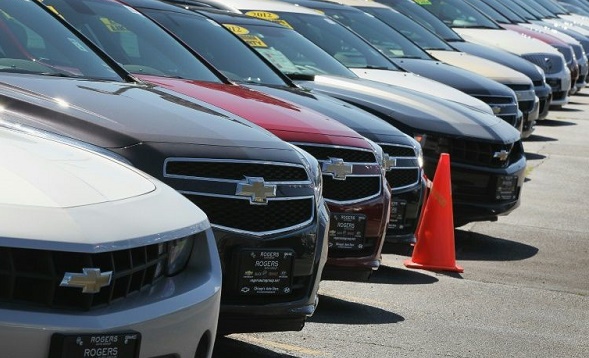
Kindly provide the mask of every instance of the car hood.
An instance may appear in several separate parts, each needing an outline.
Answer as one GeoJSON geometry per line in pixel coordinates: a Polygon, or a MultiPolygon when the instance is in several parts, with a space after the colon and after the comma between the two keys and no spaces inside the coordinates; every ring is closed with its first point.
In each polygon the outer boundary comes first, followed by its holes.
{"type": "Polygon", "coordinates": [[[461,51],[474,55],[478,57],[487,59],[492,61],[509,67],[528,76],[533,81],[543,81],[542,72],[538,70],[537,66],[526,60],[514,54],[501,49],[485,46],[470,42],[462,41],[464,42],[451,42],[451,45],[461,51]]]}
{"type": "Polygon", "coordinates": [[[534,53],[538,53],[561,54],[555,48],[539,40],[525,37],[513,31],[508,30],[488,29],[456,28],[452,28],[462,36],[465,40],[483,45],[497,47],[518,55],[522,55],[534,53]]]}
{"type": "Polygon", "coordinates": [[[299,88],[275,87],[256,85],[247,85],[258,91],[302,105],[324,114],[351,128],[363,136],[376,142],[381,142],[403,144],[410,144],[412,143],[403,132],[380,118],[358,108],[348,103],[326,95],[312,91],[307,91],[299,88]]]}
{"type": "Polygon", "coordinates": [[[468,54],[463,52],[453,51],[427,50],[431,55],[437,59],[447,64],[461,68],[465,70],[473,72],[506,85],[518,84],[519,85],[523,84],[532,87],[532,82],[530,78],[520,72],[508,67],[486,59],[468,54]]]}
{"type": "Polygon", "coordinates": [[[552,46],[557,45],[567,45],[566,40],[559,38],[553,34],[550,34],[538,31],[535,29],[513,24],[501,24],[501,26],[507,29],[518,33],[527,37],[537,39],[548,44],[552,46]]]}
{"type": "Polygon", "coordinates": [[[511,89],[502,84],[478,74],[437,61],[417,59],[397,59],[395,63],[409,71],[445,84],[473,96],[486,96],[490,95],[501,96],[512,96],[515,100],[515,95],[511,89]]]}
{"type": "Polygon", "coordinates": [[[169,89],[198,99],[233,113],[270,131],[282,139],[291,142],[308,142],[359,147],[371,149],[362,136],[348,127],[320,113],[299,105],[243,86],[151,76],[138,76],[147,81],[165,87],[169,89]]]}
{"type": "Polygon", "coordinates": [[[392,124],[407,134],[412,135],[423,133],[435,133],[453,137],[466,137],[477,138],[488,141],[513,142],[519,139],[521,133],[501,119],[485,112],[469,108],[460,104],[426,95],[418,92],[400,88],[373,81],[320,75],[315,77],[314,81],[297,82],[302,86],[327,94],[356,105],[373,113],[388,121],[392,120],[392,124]]]}
{"type": "MultiPolygon", "coordinates": [[[[1,124],[0,129],[0,150],[11,155],[0,156],[0,175],[4,183],[0,188],[0,246],[11,247],[71,251],[98,252],[149,244],[182,237],[211,227],[203,212],[174,190],[139,171],[120,162],[88,150],[77,144],[59,140],[45,134],[30,134],[20,130],[10,130],[1,124]],[[139,221],[142,225],[128,225],[139,221]],[[175,208],[161,211],[162,207],[175,208]],[[35,223],[28,226],[22,222],[35,223]]],[[[2,118],[9,116],[9,112],[3,112],[2,118]]]]}
{"type": "Polygon", "coordinates": [[[454,88],[442,83],[419,75],[411,72],[395,71],[375,69],[351,68],[352,71],[361,78],[389,84],[417,91],[467,105],[467,106],[474,107],[489,113],[493,113],[491,107],[484,102],[454,88]]]}
{"type": "Polygon", "coordinates": [[[169,143],[186,143],[205,146],[292,150],[289,145],[279,140],[269,132],[230,113],[158,86],[118,82],[97,81],[16,74],[1,74],[0,79],[0,105],[30,114],[35,127],[77,138],[104,148],[123,148],[146,142],[169,143]]]}

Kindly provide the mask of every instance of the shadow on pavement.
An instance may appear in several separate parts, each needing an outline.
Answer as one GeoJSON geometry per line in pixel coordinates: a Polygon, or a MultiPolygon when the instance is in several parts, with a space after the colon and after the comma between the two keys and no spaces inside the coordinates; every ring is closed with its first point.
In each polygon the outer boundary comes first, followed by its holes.
{"type": "Polygon", "coordinates": [[[558,113],[567,112],[581,112],[584,110],[580,109],[567,107],[550,107],[550,112],[560,112],[558,113]]]}
{"type": "Polygon", "coordinates": [[[517,242],[493,237],[474,232],[459,230],[455,230],[456,260],[507,261],[514,261],[526,259],[535,256],[539,250],[535,247],[517,242]]]}
{"type": "Polygon", "coordinates": [[[227,337],[217,337],[213,353],[211,358],[226,358],[230,357],[249,358],[296,358],[296,356],[274,352],[256,345],[227,337]]]}
{"type": "Polygon", "coordinates": [[[530,153],[526,152],[525,155],[527,160],[539,160],[547,158],[545,157],[547,156],[536,153],[530,153]]]}
{"type": "Polygon", "coordinates": [[[418,271],[414,271],[407,269],[402,269],[381,265],[377,271],[370,277],[369,283],[390,284],[430,284],[438,282],[438,279],[430,275],[423,274],[418,271]]]}
{"type": "Polygon", "coordinates": [[[549,142],[558,141],[558,139],[537,135],[532,134],[532,135],[524,140],[524,147],[526,142],[549,142]]]}
{"type": "MultiPolygon", "coordinates": [[[[540,121],[536,122],[536,125],[539,125],[553,127],[570,126],[577,125],[576,123],[568,121],[555,119],[557,120],[548,119],[547,119],[540,121]]],[[[534,136],[533,133],[530,137],[534,136]]],[[[557,139],[552,139],[555,140],[557,139]]]]}
{"type": "Polygon", "coordinates": [[[405,319],[401,316],[396,314],[382,309],[359,303],[352,302],[329,296],[320,295],[318,306],[313,316],[308,319],[308,322],[342,324],[363,325],[384,324],[397,323],[405,319]]]}

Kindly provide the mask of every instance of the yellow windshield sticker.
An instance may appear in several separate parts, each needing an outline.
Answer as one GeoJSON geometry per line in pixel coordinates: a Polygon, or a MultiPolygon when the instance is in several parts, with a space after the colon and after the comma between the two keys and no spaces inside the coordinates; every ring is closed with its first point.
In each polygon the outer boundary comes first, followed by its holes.
{"type": "Polygon", "coordinates": [[[414,0],[414,2],[420,5],[431,5],[431,2],[428,0],[414,0]]]}
{"type": "Polygon", "coordinates": [[[101,17],[100,20],[107,28],[109,31],[117,33],[129,32],[124,26],[114,21],[104,17],[101,17]]]}
{"type": "Polygon", "coordinates": [[[280,18],[278,14],[273,13],[264,11],[249,11],[244,14],[246,15],[266,20],[276,20],[280,18]]]}
{"type": "Polygon", "coordinates": [[[280,19],[279,15],[275,13],[264,11],[249,11],[244,14],[246,15],[269,21],[280,24],[281,25],[290,29],[294,29],[293,28],[286,20],[280,19]]]}
{"type": "Polygon", "coordinates": [[[245,28],[237,25],[229,24],[223,24],[224,28],[225,27],[233,33],[237,35],[244,35],[249,34],[249,30],[248,30],[245,28]]]}
{"type": "Polygon", "coordinates": [[[243,35],[239,35],[240,38],[244,41],[250,46],[256,48],[264,48],[268,47],[260,38],[254,35],[245,34],[243,35]]]}

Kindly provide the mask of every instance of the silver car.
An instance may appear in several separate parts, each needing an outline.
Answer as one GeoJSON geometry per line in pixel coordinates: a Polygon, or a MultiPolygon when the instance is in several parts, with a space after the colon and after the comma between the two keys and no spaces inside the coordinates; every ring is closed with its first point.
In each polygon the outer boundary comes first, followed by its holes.
{"type": "MultiPolygon", "coordinates": [[[[18,358],[97,357],[211,357],[215,338],[220,304],[221,269],[214,238],[208,219],[201,210],[168,186],[112,157],[91,151],[88,145],[0,121],[0,176],[2,180],[0,187],[0,344],[2,356],[18,358]]],[[[12,114],[4,111],[0,120],[11,120],[12,114]]]]}

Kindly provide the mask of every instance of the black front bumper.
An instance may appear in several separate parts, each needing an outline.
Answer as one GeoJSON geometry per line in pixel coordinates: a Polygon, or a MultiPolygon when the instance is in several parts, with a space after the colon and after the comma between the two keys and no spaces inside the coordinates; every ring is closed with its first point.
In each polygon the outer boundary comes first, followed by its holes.
{"type": "Polygon", "coordinates": [[[317,305],[319,284],[324,265],[327,259],[327,229],[329,225],[329,212],[326,205],[320,205],[316,219],[312,225],[297,231],[269,237],[252,237],[216,229],[215,234],[223,271],[223,279],[218,334],[223,335],[235,333],[278,331],[297,331],[302,329],[307,318],[313,314],[317,305]],[[244,249],[294,250],[291,291],[287,294],[244,294],[239,288],[240,271],[237,253],[244,249]]]}

